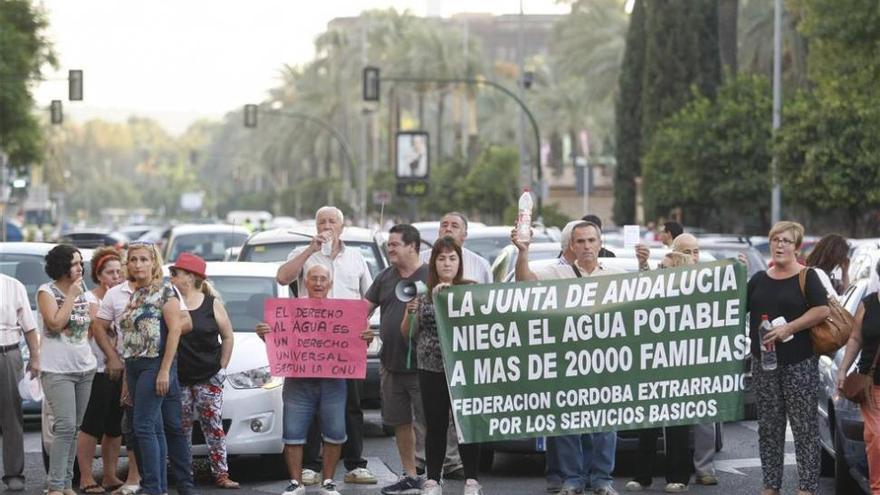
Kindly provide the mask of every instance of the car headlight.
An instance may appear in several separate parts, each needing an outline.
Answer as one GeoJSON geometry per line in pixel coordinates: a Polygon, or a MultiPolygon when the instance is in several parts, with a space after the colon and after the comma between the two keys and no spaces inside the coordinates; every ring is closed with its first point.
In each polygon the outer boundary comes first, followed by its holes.
{"type": "Polygon", "coordinates": [[[379,333],[378,329],[374,329],[374,338],[368,346],[367,351],[367,357],[378,357],[380,352],[382,348],[382,340],[379,333]]]}
{"type": "Polygon", "coordinates": [[[269,366],[266,366],[227,375],[229,382],[232,387],[237,389],[274,388],[280,385],[284,381],[280,378],[271,376],[269,366]]]}

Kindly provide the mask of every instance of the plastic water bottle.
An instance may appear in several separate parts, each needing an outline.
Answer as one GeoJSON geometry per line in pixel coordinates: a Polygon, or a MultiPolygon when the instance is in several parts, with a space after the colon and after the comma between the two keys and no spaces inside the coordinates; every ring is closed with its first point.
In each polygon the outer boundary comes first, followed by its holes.
{"type": "Polygon", "coordinates": [[[519,199],[518,206],[518,215],[517,222],[518,238],[523,241],[530,241],[531,237],[531,228],[532,218],[533,200],[529,189],[527,187],[523,192],[519,199]]]}
{"type": "Polygon", "coordinates": [[[771,371],[777,369],[777,355],[775,349],[771,350],[762,342],[764,338],[773,328],[766,314],[761,314],[761,324],[759,330],[759,337],[762,341],[761,346],[761,368],[766,371],[771,371]]]}
{"type": "Polygon", "coordinates": [[[331,235],[327,241],[323,242],[321,248],[321,252],[324,256],[328,256],[328,257],[332,254],[333,244],[333,236],[331,235]]]}

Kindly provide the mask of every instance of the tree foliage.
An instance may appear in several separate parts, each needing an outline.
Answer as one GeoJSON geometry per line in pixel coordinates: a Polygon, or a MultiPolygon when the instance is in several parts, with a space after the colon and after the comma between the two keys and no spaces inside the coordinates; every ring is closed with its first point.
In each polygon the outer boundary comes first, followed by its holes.
{"type": "Polygon", "coordinates": [[[693,99],[683,108],[662,122],[658,127],[651,145],[645,152],[643,164],[644,181],[652,186],[645,190],[646,213],[649,218],[677,207],[682,208],[684,222],[723,230],[761,228],[767,226],[770,188],[769,166],[771,159],[771,128],[768,116],[771,109],[770,86],[765,77],[742,75],[729,81],[719,88],[717,96],[713,99],[701,94],[695,89],[693,99]]]}
{"type": "Polygon", "coordinates": [[[0,0],[0,151],[7,153],[12,164],[23,166],[38,161],[42,155],[42,136],[39,121],[32,111],[34,103],[31,85],[42,77],[42,70],[46,64],[55,65],[55,57],[45,33],[47,22],[45,13],[32,0],[0,0]]]}
{"type": "Polygon", "coordinates": [[[626,45],[619,82],[619,97],[616,108],[616,154],[614,218],[619,225],[634,223],[635,218],[635,178],[640,174],[641,140],[642,89],[645,47],[645,0],[635,0],[634,7],[626,39],[626,45]]]}

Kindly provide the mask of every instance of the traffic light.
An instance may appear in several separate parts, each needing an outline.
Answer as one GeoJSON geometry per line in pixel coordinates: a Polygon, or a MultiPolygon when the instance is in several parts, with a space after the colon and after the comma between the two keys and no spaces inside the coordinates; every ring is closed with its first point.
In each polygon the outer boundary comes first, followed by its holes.
{"type": "Polygon", "coordinates": [[[52,100],[51,102],[50,109],[51,123],[55,125],[62,124],[63,122],[63,115],[62,104],[61,100],[52,100]]]}
{"type": "Polygon", "coordinates": [[[68,82],[69,84],[69,101],[83,101],[83,70],[69,70],[68,82]]]}
{"type": "Polygon", "coordinates": [[[363,100],[366,101],[377,102],[380,98],[380,69],[376,67],[365,67],[363,70],[363,100]]]}
{"type": "Polygon", "coordinates": [[[244,126],[247,128],[256,128],[257,124],[258,108],[256,104],[246,104],[244,108],[244,126]]]}

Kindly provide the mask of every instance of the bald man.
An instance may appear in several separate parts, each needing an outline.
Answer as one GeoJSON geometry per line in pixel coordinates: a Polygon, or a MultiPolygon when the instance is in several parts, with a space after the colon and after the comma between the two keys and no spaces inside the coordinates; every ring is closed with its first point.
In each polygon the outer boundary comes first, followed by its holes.
{"type": "MultiPolygon", "coordinates": [[[[718,485],[718,480],[715,474],[714,460],[715,450],[715,423],[701,423],[694,426],[694,451],[695,483],[705,485],[718,485]]],[[[675,237],[672,243],[672,251],[692,257],[694,263],[699,263],[700,253],[698,239],[691,234],[683,233],[675,237]]]]}

